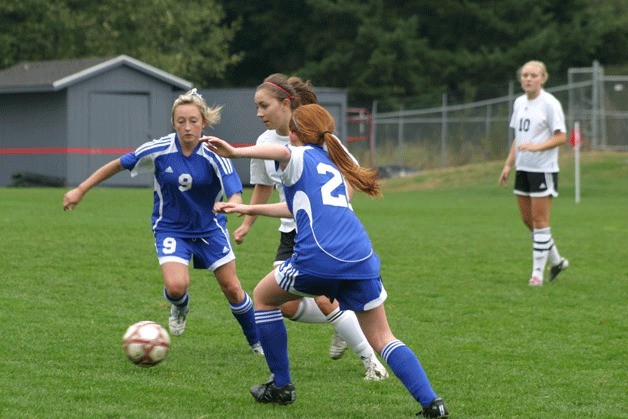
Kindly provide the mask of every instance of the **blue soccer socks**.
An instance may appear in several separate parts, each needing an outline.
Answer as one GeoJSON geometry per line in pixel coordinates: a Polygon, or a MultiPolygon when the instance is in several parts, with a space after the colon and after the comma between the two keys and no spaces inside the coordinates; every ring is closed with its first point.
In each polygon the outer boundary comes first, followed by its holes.
{"type": "Polygon", "coordinates": [[[282,313],[279,308],[274,310],[255,310],[255,317],[260,337],[261,342],[269,369],[274,375],[274,382],[277,387],[281,387],[288,383],[292,382],[290,372],[287,344],[288,339],[282,313]]]}
{"type": "Polygon", "coordinates": [[[404,343],[398,340],[394,340],[386,345],[381,352],[381,356],[412,395],[422,406],[428,406],[437,396],[433,390],[426,374],[418,359],[411,349],[407,347],[404,343]]]}
{"type": "Polygon", "coordinates": [[[255,321],[255,316],[253,308],[253,303],[249,295],[245,291],[245,296],[242,302],[235,304],[229,303],[232,313],[239,323],[250,346],[259,342],[259,336],[255,321]]]}

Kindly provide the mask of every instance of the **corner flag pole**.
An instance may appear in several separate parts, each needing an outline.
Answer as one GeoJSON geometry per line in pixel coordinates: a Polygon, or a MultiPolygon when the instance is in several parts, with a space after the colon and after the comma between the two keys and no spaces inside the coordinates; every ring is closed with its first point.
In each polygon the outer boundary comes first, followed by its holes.
{"type": "Polygon", "coordinates": [[[579,154],[581,142],[580,125],[577,120],[574,124],[574,128],[571,134],[570,138],[570,142],[574,150],[575,179],[575,203],[580,203],[580,156],[579,154]]]}

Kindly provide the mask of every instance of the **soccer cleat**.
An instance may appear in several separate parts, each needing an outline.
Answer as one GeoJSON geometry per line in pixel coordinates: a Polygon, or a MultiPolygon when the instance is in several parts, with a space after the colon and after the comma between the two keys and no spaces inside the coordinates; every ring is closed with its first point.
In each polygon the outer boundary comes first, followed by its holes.
{"type": "Polygon", "coordinates": [[[539,287],[543,285],[543,281],[537,277],[534,276],[529,279],[528,285],[531,286],[535,287],[539,287]]]}
{"type": "Polygon", "coordinates": [[[558,264],[549,268],[550,274],[549,280],[550,282],[554,281],[561,272],[568,268],[569,264],[568,260],[563,258],[558,264]]]}
{"type": "Polygon", "coordinates": [[[416,417],[435,418],[448,418],[449,414],[446,408],[444,401],[440,398],[436,398],[431,402],[429,406],[425,407],[419,412],[416,415],[416,417]]]}
{"type": "Polygon", "coordinates": [[[274,386],[274,375],[271,375],[268,381],[264,384],[256,385],[250,388],[250,392],[257,402],[264,403],[273,403],[285,405],[293,403],[296,399],[296,393],[294,384],[290,382],[281,387],[274,386]]]}
{"type": "Polygon", "coordinates": [[[265,355],[262,347],[260,342],[254,343],[256,344],[251,345],[251,349],[253,353],[260,356],[264,356],[265,355]]]}
{"type": "Polygon", "coordinates": [[[373,353],[371,358],[364,360],[364,364],[366,369],[364,380],[369,381],[380,381],[390,377],[386,369],[379,361],[373,353]]]}
{"type": "Polygon", "coordinates": [[[347,343],[341,338],[339,334],[335,330],[332,340],[329,351],[330,358],[335,360],[340,359],[343,355],[347,348],[347,343]]]}
{"type": "Polygon", "coordinates": [[[182,308],[177,307],[179,306],[172,305],[169,320],[169,329],[171,334],[175,336],[180,336],[184,332],[186,324],[186,317],[189,312],[189,304],[182,308]]]}

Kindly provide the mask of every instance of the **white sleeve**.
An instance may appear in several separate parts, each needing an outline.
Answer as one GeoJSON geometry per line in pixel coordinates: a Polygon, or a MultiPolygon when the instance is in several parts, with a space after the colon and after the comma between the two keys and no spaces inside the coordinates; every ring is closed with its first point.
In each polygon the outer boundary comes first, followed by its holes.
{"type": "Polygon", "coordinates": [[[266,169],[266,165],[264,160],[260,159],[251,159],[250,164],[250,183],[254,185],[258,184],[262,185],[266,185],[270,186],[276,184],[273,180],[269,175],[266,169]]]}
{"type": "Polygon", "coordinates": [[[285,185],[290,186],[294,185],[300,178],[302,174],[304,165],[304,155],[305,151],[312,147],[303,146],[297,147],[291,146],[287,146],[291,153],[290,159],[286,167],[280,172],[282,181],[285,185]]]}
{"type": "Polygon", "coordinates": [[[566,129],[565,118],[561,103],[555,98],[551,103],[551,108],[550,112],[548,116],[548,123],[552,131],[552,135],[557,130],[561,132],[566,133],[566,129]]]}
{"type": "Polygon", "coordinates": [[[512,129],[516,130],[516,119],[518,111],[522,98],[523,97],[518,97],[515,101],[513,105],[513,112],[511,116],[510,125],[509,125],[512,129]]]}

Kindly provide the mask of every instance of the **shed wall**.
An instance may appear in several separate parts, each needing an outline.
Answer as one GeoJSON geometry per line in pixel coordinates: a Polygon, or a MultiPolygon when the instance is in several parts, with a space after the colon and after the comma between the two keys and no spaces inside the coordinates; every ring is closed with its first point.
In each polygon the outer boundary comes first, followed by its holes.
{"type": "Polygon", "coordinates": [[[39,154],[22,152],[14,150],[15,154],[0,154],[0,186],[6,186],[11,185],[13,175],[24,173],[44,174],[57,177],[64,178],[67,170],[67,162],[65,153],[52,153],[53,149],[66,148],[67,130],[66,115],[67,103],[65,90],[60,92],[22,94],[0,95],[0,149],[41,149],[39,154]]]}
{"type": "MultiPolygon", "coordinates": [[[[120,67],[69,88],[68,97],[68,143],[70,147],[105,148],[106,152],[98,154],[88,154],[68,155],[67,185],[77,185],[99,167],[124,154],[120,149],[133,150],[144,143],[172,132],[170,112],[173,101],[182,91],[173,88],[167,84],[127,67],[120,67]],[[136,109],[139,105],[144,109],[136,109]]],[[[153,182],[152,176],[145,174],[132,178],[128,172],[121,172],[102,184],[109,186],[152,186],[153,182]]]]}

